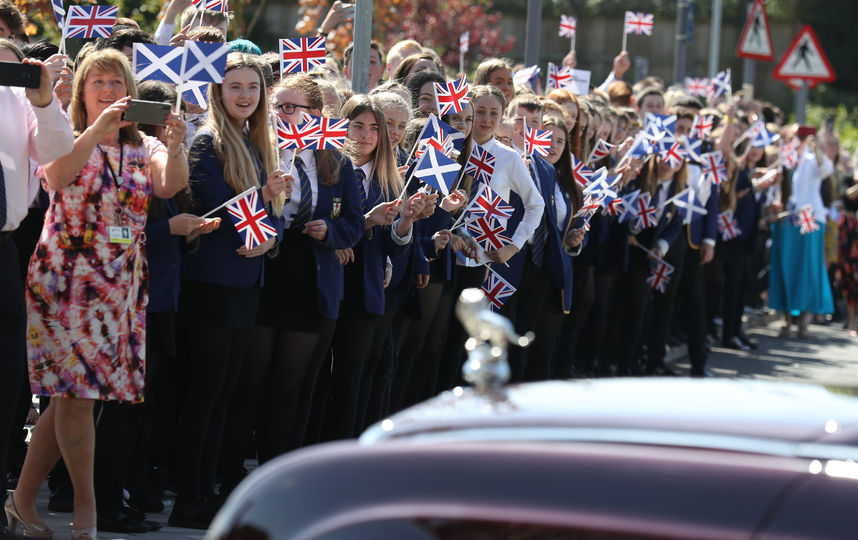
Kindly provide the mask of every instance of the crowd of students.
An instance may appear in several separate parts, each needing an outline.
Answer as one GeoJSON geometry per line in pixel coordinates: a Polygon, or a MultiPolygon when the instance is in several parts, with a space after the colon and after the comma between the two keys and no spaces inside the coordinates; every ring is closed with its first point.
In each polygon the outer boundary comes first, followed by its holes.
{"type": "MultiPolygon", "coordinates": [[[[54,94],[49,106],[67,109],[75,148],[32,157],[29,200],[4,227],[0,243],[14,242],[21,268],[4,271],[4,285],[16,281],[15,348],[3,365],[29,363],[29,383],[18,370],[4,419],[17,434],[26,421],[33,393],[44,399],[27,457],[21,440],[0,439],[19,478],[5,505],[10,529],[46,539],[53,534],[39,519],[35,493],[51,472],[51,510],[74,511],[75,538],[95,538],[96,529],[142,533],[159,528],[144,513],[162,510],[165,489],[176,492],[170,525],[206,529],[222,501],[245,475],[244,460],[251,455],[263,462],[304,445],[356,436],[379,419],[459,384],[466,335],[452,311],[462,289],[482,286],[495,272],[517,290],[499,308],[520,333],[535,332],[533,347],[510,349],[513,382],[588,376],[676,375],[665,362],[668,341],[686,340],[692,376],[707,376],[706,357],[714,335],[722,346],[746,350],[756,346],[741,329],[744,308],[763,299],[785,315],[784,336],[795,317],[800,338],[806,336],[809,316],[835,311],[833,289],[844,294],[849,329],[854,335],[858,280],[856,189],[834,133],[828,128],[815,135],[788,125],[778,108],[737,94],[703,100],[651,76],[630,85],[622,79],[631,62],[623,50],[605,82],[585,96],[555,88],[542,95],[514,80],[514,67],[500,57],[483,59],[471,78],[468,106],[439,118],[464,137],[455,159],[464,166],[475,147],[495,157],[488,187],[513,208],[497,221],[510,241],[497,249],[481,247],[460,217],[485,184],[467,173],[447,196],[403,177],[428,117],[438,114],[433,85],[453,78],[434,51],[408,39],[386,50],[372,42],[368,94],[351,91],[352,48],[311,72],[281,75],[279,56],[242,39],[231,42],[223,83],[210,85],[207,110],[188,104],[162,126],[132,124],[121,118],[130,98],[175,102],[176,90],[163,82],[134,82],[129,62],[134,43],[180,44],[185,40],[226,41],[229,16],[172,3],[154,36],[143,32],[131,20],[118,19],[112,37],[88,43],[71,63],[48,43],[22,44],[23,17],[2,0],[0,54],[5,62],[38,57],[54,94]],[[585,212],[594,201],[577,173],[601,140],[614,148],[587,167],[605,168],[619,197],[646,194],[659,211],[644,227],[607,210],[585,212]],[[696,119],[712,117],[713,129],[698,151],[678,160],[659,152],[623,158],[647,123],[647,114],[672,116],[674,139],[690,136],[696,119]],[[344,150],[277,150],[274,119],[298,125],[305,114],[350,120],[344,150]],[[255,188],[278,235],[248,250],[224,209],[202,217],[246,189],[255,188]],[[723,181],[709,181],[696,155],[721,150],[727,171],[723,181]],[[552,144],[546,156],[524,153],[526,130],[549,130],[552,144]],[[688,220],[673,198],[690,188],[706,215],[688,220]],[[781,139],[757,146],[746,132],[760,121],[781,139]],[[662,262],[674,269],[668,284],[653,291],[651,273],[662,262]],[[796,211],[811,205],[816,226],[799,230],[796,211]],[[730,210],[737,234],[721,234],[718,220],[730,210]],[[770,286],[759,287],[758,273],[768,268],[770,286]]],[[[562,64],[576,65],[574,52],[562,64]]]]}

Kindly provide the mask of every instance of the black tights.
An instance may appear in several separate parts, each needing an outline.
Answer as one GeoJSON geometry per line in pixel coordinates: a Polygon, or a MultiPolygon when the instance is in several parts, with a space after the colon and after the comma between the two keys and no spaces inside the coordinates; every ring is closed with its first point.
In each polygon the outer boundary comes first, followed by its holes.
{"type": "Polygon", "coordinates": [[[440,314],[439,307],[441,303],[444,286],[444,282],[430,282],[425,288],[417,290],[422,318],[408,322],[397,365],[391,396],[391,411],[398,411],[406,406],[421,400],[427,393],[426,389],[431,385],[434,391],[434,382],[437,375],[437,341],[430,340],[428,336],[439,333],[435,330],[440,314]],[[432,352],[428,361],[424,361],[426,353],[432,352]]]}

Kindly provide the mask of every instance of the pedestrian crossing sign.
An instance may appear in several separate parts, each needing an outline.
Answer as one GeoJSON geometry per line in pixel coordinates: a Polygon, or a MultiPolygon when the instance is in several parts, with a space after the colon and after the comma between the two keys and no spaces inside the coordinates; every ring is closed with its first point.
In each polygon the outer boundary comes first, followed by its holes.
{"type": "Polygon", "coordinates": [[[764,5],[762,0],[754,0],[738,44],[736,56],[756,60],[769,61],[773,60],[774,56],[770,29],[768,20],[764,5]]]}
{"type": "Polygon", "coordinates": [[[774,71],[774,78],[793,84],[797,80],[808,81],[812,83],[834,81],[836,76],[823,50],[815,33],[810,25],[804,25],[792,43],[774,71]]]}

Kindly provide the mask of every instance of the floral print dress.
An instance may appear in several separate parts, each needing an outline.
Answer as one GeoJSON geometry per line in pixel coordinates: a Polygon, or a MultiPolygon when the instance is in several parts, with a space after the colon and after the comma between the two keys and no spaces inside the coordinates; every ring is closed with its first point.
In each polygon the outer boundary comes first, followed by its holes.
{"type": "Polygon", "coordinates": [[[166,152],[164,145],[153,137],[145,137],[142,146],[98,146],[72,184],[58,191],[50,191],[51,201],[40,237],[29,267],[26,295],[28,320],[28,365],[32,392],[37,395],[133,402],[143,401],[147,288],[147,274],[144,231],[151,192],[150,158],[157,152],[166,152]],[[110,242],[111,225],[127,227],[130,243],[110,242]]]}

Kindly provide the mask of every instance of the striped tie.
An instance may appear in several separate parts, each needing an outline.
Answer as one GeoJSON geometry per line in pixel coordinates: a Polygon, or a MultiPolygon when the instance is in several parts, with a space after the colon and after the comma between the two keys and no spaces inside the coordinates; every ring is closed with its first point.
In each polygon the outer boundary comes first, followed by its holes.
{"type": "MultiPolygon", "coordinates": [[[[547,238],[547,227],[549,224],[548,220],[546,219],[547,211],[546,211],[539,225],[534,232],[532,239],[532,263],[538,268],[542,268],[544,260],[545,250],[547,238]]],[[[531,175],[536,185],[537,191],[539,188],[539,181],[531,167],[531,175]]]]}
{"type": "Polygon", "coordinates": [[[469,201],[473,201],[473,200],[478,194],[482,184],[478,179],[472,178],[471,184],[470,186],[469,201]]]}
{"type": "Polygon", "coordinates": [[[366,178],[366,173],[361,169],[359,168],[355,170],[355,177],[357,181],[359,189],[361,206],[362,211],[365,215],[368,210],[367,205],[368,207],[367,194],[364,186],[364,182],[366,178]]]}
{"type": "Polygon", "coordinates": [[[304,170],[304,166],[303,161],[300,157],[296,157],[294,165],[299,177],[300,187],[300,199],[297,211],[294,215],[290,228],[302,228],[310,219],[312,212],[312,190],[309,178],[304,170]]]}

